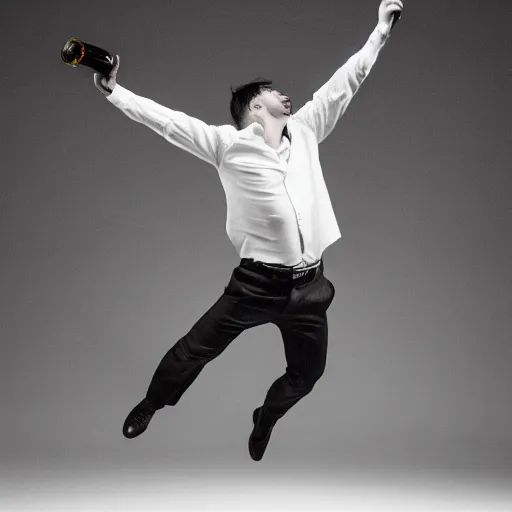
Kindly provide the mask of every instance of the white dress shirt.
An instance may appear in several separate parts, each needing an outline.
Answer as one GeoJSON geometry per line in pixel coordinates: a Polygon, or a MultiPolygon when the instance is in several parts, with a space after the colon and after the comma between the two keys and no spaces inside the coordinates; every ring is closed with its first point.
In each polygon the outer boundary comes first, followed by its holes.
{"type": "Polygon", "coordinates": [[[137,95],[117,84],[107,99],[130,118],[149,127],[174,145],[209,163],[217,169],[226,196],[227,208],[226,231],[239,256],[269,263],[292,265],[317,262],[326,248],[341,237],[324,179],[318,153],[318,145],[330,134],[374,64],[388,36],[381,33],[377,26],[363,47],[356,53],[314,94],[313,98],[288,119],[287,128],[291,142],[284,135],[280,146],[276,151],[265,142],[263,127],[258,123],[253,123],[241,131],[230,125],[209,125],[184,113],[160,105],[152,100],[137,95]]]}

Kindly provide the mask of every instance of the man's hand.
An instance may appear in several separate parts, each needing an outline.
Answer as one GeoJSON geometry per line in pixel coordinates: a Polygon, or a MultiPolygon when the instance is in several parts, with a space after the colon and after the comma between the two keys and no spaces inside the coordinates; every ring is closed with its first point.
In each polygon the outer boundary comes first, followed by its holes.
{"type": "Polygon", "coordinates": [[[94,82],[96,86],[104,95],[108,96],[113,90],[116,84],[116,77],[118,70],[120,62],[119,55],[116,55],[117,60],[115,65],[108,77],[106,77],[98,73],[94,73],[94,82]]]}
{"type": "Polygon", "coordinates": [[[380,3],[378,18],[379,16],[379,30],[384,34],[389,34],[392,27],[393,18],[393,14],[397,12],[401,12],[403,8],[403,0],[382,0],[381,5],[380,3]]]}

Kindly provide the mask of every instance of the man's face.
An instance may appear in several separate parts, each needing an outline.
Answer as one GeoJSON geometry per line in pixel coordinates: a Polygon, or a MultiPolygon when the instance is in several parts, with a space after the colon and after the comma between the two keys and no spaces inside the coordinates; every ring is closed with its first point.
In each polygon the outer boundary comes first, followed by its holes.
{"type": "Polygon", "coordinates": [[[256,116],[260,111],[265,111],[272,116],[276,118],[281,118],[290,116],[292,111],[292,106],[290,98],[269,86],[262,88],[260,94],[251,100],[250,109],[256,116]]]}

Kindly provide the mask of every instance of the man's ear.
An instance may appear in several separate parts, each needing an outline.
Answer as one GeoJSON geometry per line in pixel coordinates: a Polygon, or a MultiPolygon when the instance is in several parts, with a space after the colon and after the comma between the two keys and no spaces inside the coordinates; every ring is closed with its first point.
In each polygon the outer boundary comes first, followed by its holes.
{"type": "Polygon", "coordinates": [[[247,109],[244,121],[244,127],[246,127],[255,122],[255,114],[257,110],[253,107],[248,106],[247,109]]]}

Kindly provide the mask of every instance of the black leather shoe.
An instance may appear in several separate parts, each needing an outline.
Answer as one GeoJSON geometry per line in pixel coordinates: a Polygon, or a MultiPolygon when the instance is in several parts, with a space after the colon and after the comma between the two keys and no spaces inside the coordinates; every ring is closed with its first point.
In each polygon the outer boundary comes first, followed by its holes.
{"type": "Polygon", "coordinates": [[[272,430],[275,424],[271,424],[265,428],[267,429],[262,431],[262,427],[260,424],[262,409],[261,407],[253,411],[253,419],[254,427],[249,439],[249,451],[252,459],[256,461],[260,461],[264,454],[269,441],[272,430]]]}
{"type": "Polygon", "coordinates": [[[123,432],[124,436],[130,439],[136,437],[145,431],[156,411],[149,403],[145,397],[137,406],[136,405],[127,417],[123,426],[123,432]]]}

